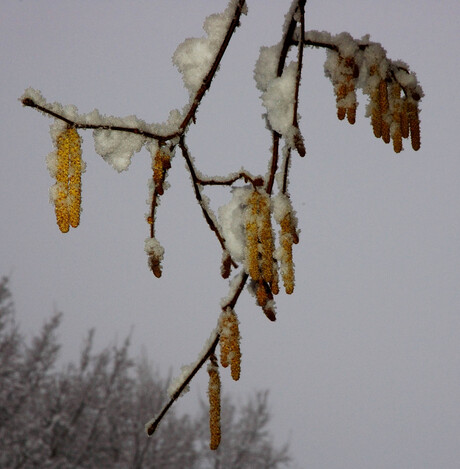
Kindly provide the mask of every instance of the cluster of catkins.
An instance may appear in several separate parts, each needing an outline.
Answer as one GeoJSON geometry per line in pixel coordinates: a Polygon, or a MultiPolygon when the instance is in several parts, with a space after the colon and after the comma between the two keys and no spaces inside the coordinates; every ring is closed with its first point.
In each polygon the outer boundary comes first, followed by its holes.
{"type": "Polygon", "coordinates": [[[355,124],[357,103],[356,96],[356,89],[361,88],[364,94],[369,96],[366,115],[370,117],[374,135],[387,143],[393,142],[393,149],[398,154],[403,148],[402,139],[410,137],[413,150],[418,150],[420,146],[420,125],[418,104],[423,95],[414,73],[409,71],[409,67],[402,62],[388,59],[385,51],[380,44],[372,43],[367,40],[356,41],[348,33],[342,33],[338,36],[327,38],[336,46],[328,50],[328,55],[325,65],[325,74],[331,79],[336,97],[337,115],[340,120],[347,119],[350,124],[355,124]]]}
{"type": "MultiPolygon", "coordinates": [[[[219,332],[220,362],[224,368],[230,366],[232,378],[236,381],[240,379],[241,360],[239,322],[236,314],[231,307],[226,307],[220,315],[218,328],[219,332]]],[[[221,439],[220,414],[220,399],[221,385],[217,357],[212,353],[208,365],[209,382],[208,389],[208,394],[210,409],[209,415],[210,431],[210,447],[213,451],[218,447],[221,439]]]]}
{"type": "MultiPolygon", "coordinates": [[[[286,293],[291,294],[294,289],[294,266],[292,252],[293,244],[298,243],[297,220],[288,195],[282,194],[272,197],[260,186],[255,185],[252,189],[241,189],[235,192],[235,203],[242,207],[241,211],[231,211],[232,217],[240,217],[244,240],[244,252],[243,256],[244,270],[251,280],[251,289],[267,317],[271,320],[275,320],[273,295],[279,294],[279,272],[281,275],[286,293]],[[272,226],[272,217],[280,226],[278,237],[279,246],[275,249],[275,237],[272,226]]],[[[220,364],[225,368],[230,366],[232,379],[238,380],[240,376],[241,360],[239,322],[236,314],[231,307],[224,307],[220,317],[218,326],[220,353],[220,364]]],[[[219,445],[221,433],[220,424],[220,378],[217,358],[212,353],[208,365],[209,383],[208,392],[210,411],[210,449],[216,449],[219,445]]],[[[228,277],[230,270],[230,255],[224,255],[222,273],[224,277],[228,277]]]]}
{"type": "Polygon", "coordinates": [[[288,196],[281,194],[271,200],[269,195],[262,188],[255,188],[247,199],[247,206],[245,212],[245,232],[246,236],[245,257],[245,268],[251,279],[257,302],[269,319],[275,320],[273,301],[273,296],[279,293],[279,283],[278,269],[280,270],[286,293],[291,294],[294,289],[294,267],[292,255],[292,245],[298,243],[297,222],[288,196]],[[280,225],[279,240],[279,247],[275,250],[274,235],[272,225],[272,212],[275,219],[280,225]]]}
{"type": "Polygon", "coordinates": [[[84,168],[84,164],[81,158],[81,138],[75,128],[68,127],[63,130],[59,131],[54,139],[56,150],[49,155],[47,162],[48,168],[52,176],[56,179],[56,183],[51,187],[50,193],[51,199],[55,206],[56,221],[59,228],[62,233],[68,232],[70,227],[76,228],[79,224],[80,220],[81,204],[81,175],[84,168]]]}

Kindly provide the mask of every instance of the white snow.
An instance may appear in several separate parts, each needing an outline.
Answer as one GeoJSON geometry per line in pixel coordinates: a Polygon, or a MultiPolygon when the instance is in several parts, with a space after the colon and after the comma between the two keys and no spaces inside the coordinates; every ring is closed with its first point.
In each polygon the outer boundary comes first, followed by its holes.
{"type": "Polygon", "coordinates": [[[207,35],[206,37],[194,38],[188,38],[177,47],[172,59],[174,64],[182,74],[184,85],[193,97],[202,84],[205,77],[208,74],[223,41],[226,35],[230,24],[234,16],[237,0],[231,0],[223,13],[213,14],[207,17],[204,22],[203,28],[207,35]]]}
{"type": "Polygon", "coordinates": [[[119,172],[127,170],[131,162],[131,159],[134,153],[140,151],[146,139],[142,135],[126,132],[115,131],[107,129],[95,129],[93,132],[95,147],[95,151],[119,172]]]}
{"type": "Polygon", "coordinates": [[[221,206],[218,210],[218,216],[220,225],[222,229],[222,233],[226,241],[225,245],[231,256],[236,262],[240,262],[244,261],[246,240],[245,229],[245,209],[247,205],[247,200],[254,189],[246,185],[245,187],[237,187],[232,189],[232,199],[225,205],[221,206]]]}
{"type": "Polygon", "coordinates": [[[164,253],[164,249],[156,238],[150,238],[150,237],[145,239],[145,244],[144,248],[145,252],[149,255],[154,254],[157,259],[161,261],[163,259],[164,253]]]}
{"type": "Polygon", "coordinates": [[[270,83],[277,75],[277,71],[280,52],[282,47],[282,43],[269,47],[261,47],[258,59],[255,66],[254,73],[254,78],[258,89],[263,92],[266,91],[270,83]]]}
{"type": "MultiPolygon", "coordinates": [[[[211,346],[217,338],[218,334],[218,326],[212,330],[212,331],[209,337],[205,343],[200,353],[195,361],[187,365],[182,365],[180,374],[177,377],[173,378],[168,388],[167,392],[169,397],[173,398],[180,388],[184,383],[199,363],[205,356],[208,352],[211,346]]],[[[181,391],[181,396],[189,391],[189,386],[187,386],[181,391]]]]}
{"type": "Polygon", "coordinates": [[[271,128],[281,134],[289,142],[297,131],[293,125],[294,111],[294,104],[297,69],[297,62],[291,62],[283,71],[282,75],[271,80],[266,90],[262,95],[262,100],[263,104],[267,110],[267,117],[270,124],[271,128]]]}

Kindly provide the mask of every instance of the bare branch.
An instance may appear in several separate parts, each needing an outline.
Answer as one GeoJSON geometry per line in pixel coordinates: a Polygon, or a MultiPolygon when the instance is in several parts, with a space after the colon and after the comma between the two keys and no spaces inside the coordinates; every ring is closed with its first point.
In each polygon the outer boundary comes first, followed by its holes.
{"type": "MultiPolygon", "coordinates": [[[[214,222],[213,217],[209,214],[210,209],[205,203],[201,194],[200,185],[197,178],[195,169],[183,137],[182,136],[179,142],[179,147],[181,148],[182,154],[187,164],[187,166],[191,175],[193,185],[196,198],[202,210],[204,217],[210,228],[215,234],[223,250],[226,250],[225,240],[214,222]]],[[[232,264],[235,268],[238,266],[232,259],[232,264]]]]}

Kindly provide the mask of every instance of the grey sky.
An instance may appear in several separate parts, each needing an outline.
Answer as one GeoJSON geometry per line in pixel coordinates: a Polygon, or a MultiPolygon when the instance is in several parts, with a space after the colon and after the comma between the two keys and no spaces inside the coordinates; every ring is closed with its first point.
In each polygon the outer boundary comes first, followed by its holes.
{"type": "MultiPolygon", "coordinates": [[[[255,389],[270,388],[274,433],[280,443],[289,439],[299,468],[456,468],[460,459],[460,255],[458,115],[459,32],[460,5],[457,0],[434,1],[312,0],[307,4],[307,28],[335,32],[348,31],[356,38],[368,33],[385,47],[390,58],[405,60],[416,73],[426,95],[421,105],[422,149],[415,153],[407,143],[399,157],[380,140],[376,140],[364,112],[365,99],[360,95],[357,122],[353,127],[337,120],[331,83],[323,75],[324,51],[306,50],[301,95],[301,130],[306,138],[307,158],[294,158],[290,192],[302,232],[294,254],[297,281],[294,296],[277,298],[278,321],[270,324],[246,292],[236,307],[241,323],[243,361],[241,381],[235,383],[224,373],[224,391],[243,397],[255,389]]],[[[91,132],[84,132],[83,214],[80,227],[63,236],[55,224],[53,207],[47,201],[51,182],[44,159],[52,149],[48,119],[16,101],[28,86],[40,89],[48,100],[76,104],[82,113],[97,108],[103,113],[123,116],[132,114],[151,122],[165,121],[170,109],[182,107],[188,97],[169,57],[184,38],[204,35],[201,27],[205,15],[225,9],[226,1],[23,1],[3,0],[0,34],[1,88],[1,173],[0,274],[9,275],[22,329],[32,335],[55,308],[65,312],[61,333],[63,359],[76,359],[85,331],[95,326],[98,347],[124,338],[133,326],[133,353],[143,348],[164,373],[194,360],[218,318],[220,298],[227,292],[227,283],[219,277],[221,249],[203,219],[182,160],[176,156],[168,180],[171,184],[158,210],[158,238],[166,248],[163,277],[159,281],[148,271],[143,246],[149,230],[145,220],[149,158],[145,150],[135,156],[129,171],[120,175],[95,154],[91,132]]],[[[290,1],[248,1],[249,16],[243,18],[210,91],[205,97],[187,142],[201,172],[222,175],[243,167],[255,174],[266,173],[271,138],[260,116],[263,111],[252,75],[260,46],[277,43],[290,1]]],[[[205,398],[206,376],[203,372],[192,384],[193,391],[175,405],[179,411],[196,409],[198,398],[205,398]]],[[[228,200],[228,193],[221,189],[209,192],[218,205],[228,200]]]]}

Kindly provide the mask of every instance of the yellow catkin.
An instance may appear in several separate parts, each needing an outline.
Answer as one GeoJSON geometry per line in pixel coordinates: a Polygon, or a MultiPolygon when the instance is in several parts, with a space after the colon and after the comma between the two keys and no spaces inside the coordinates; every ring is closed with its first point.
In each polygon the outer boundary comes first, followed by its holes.
{"type": "Polygon", "coordinates": [[[61,232],[65,233],[69,231],[69,214],[67,201],[68,189],[69,167],[69,149],[68,128],[58,136],[56,141],[57,149],[57,159],[56,182],[56,186],[57,192],[55,196],[55,207],[56,221],[61,232]]]}
{"type": "Polygon", "coordinates": [[[156,152],[152,166],[153,168],[153,179],[155,186],[155,188],[160,195],[162,195],[164,191],[163,186],[167,170],[171,167],[171,157],[169,153],[161,149],[156,152]]]}
{"type": "Polygon", "coordinates": [[[272,283],[274,276],[273,274],[274,270],[274,249],[273,232],[271,222],[271,218],[270,203],[268,195],[262,195],[261,193],[260,200],[259,236],[259,238],[261,245],[261,260],[260,260],[262,276],[264,280],[270,284],[272,283]]]}
{"type": "Polygon", "coordinates": [[[282,265],[281,270],[285,290],[287,294],[292,294],[294,290],[294,268],[292,252],[292,245],[294,241],[294,238],[292,234],[293,230],[292,220],[290,215],[288,212],[281,221],[280,224],[281,229],[280,233],[281,257],[281,261],[282,265]]]}
{"type": "Polygon", "coordinates": [[[258,234],[257,225],[254,220],[249,220],[246,224],[246,238],[247,260],[247,266],[249,274],[253,280],[258,280],[260,277],[259,263],[258,240],[258,234]]]}
{"type": "Polygon", "coordinates": [[[227,311],[226,311],[221,314],[219,325],[219,329],[220,337],[219,335],[220,357],[220,362],[223,367],[226,368],[228,367],[230,363],[229,356],[231,351],[230,344],[230,336],[231,332],[230,323],[228,316],[227,311]]]}
{"type": "Polygon", "coordinates": [[[248,210],[246,218],[246,239],[247,261],[247,269],[249,274],[253,280],[258,281],[261,277],[259,261],[259,228],[258,217],[260,209],[259,203],[260,199],[260,193],[255,189],[248,198],[248,210]]]}
{"type": "Polygon", "coordinates": [[[70,135],[70,149],[69,162],[70,166],[69,171],[69,218],[70,224],[74,229],[79,225],[81,209],[81,178],[82,170],[81,147],[81,139],[74,128],[69,129],[70,135]]]}
{"type": "Polygon", "coordinates": [[[335,96],[336,94],[337,116],[339,120],[344,120],[346,116],[348,121],[351,124],[355,124],[356,112],[355,79],[357,75],[355,77],[356,69],[356,65],[353,57],[344,58],[340,56],[338,58],[338,65],[342,67],[343,70],[334,86],[335,96]],[[354,96],[354,104],[345,106],[344,107],[343,102],[350,94],[354,96]]]}
{"type": "Polygon", "coordinates": [[[231,321],[231,341],[230,345],[231,351],[231,376],[235,381],[239,380],[241,371],[241,359],[240,340],[239,323],[235,313],[232,310],[231,321]]]}
{"type": "Polygon", "coordinates": [[[208,395],[210,408],[209,412],[210,436],[210,450],[217,450],[221,440],[221,428],[220,424],[221,418],[221,401],[220,397],[221,391],[221,385],[217,361],[216,357],[212,355],[207,369],[209,376],[208,395]]]}
{"type": "Polygon", "coordinates": [[[57,223],[62,233],[68,232],[70,226],[74,227],[78,226],[80,217],[81,195],[81,174],[82,170],[81,151],[81,140],[75,128],[67,128],[56,138],[57,154],[56,187],[57,191],[55,198],[55,210],[57,223]]]}
{"type": "Polygon", "coordinates": [[[266,304],[272,293],[277,294],[279,290],[278,283],[278,278],[276,270],[276,264],[274,260],[274,242],[271,221],[270,199],[267,194],[254,190],[248,199],[248,205],[246,219],[246,268],[252,280],[257,283],[256,292],[257,303],[262,307],[266,304]]]}
{"type": "Polygon", "coordinates": [[[270,281],[270,286],[271,290],[274,295],[278,295],[279,291],[279,278],[277,268],[275,264],[274,266],[273,273],[273,277],[271,283],[270,281]]]}
{"type": "Polygon", "coordinates": [[[227,308],[222,314],[220,320],[220,337],[221,363],[223,367],[228,367],[229,363],[231,367],[231,376],[236,381],[240,378],[241,364],[240,337],[239,326],[239,322],[236,313],[231,308],[227,308]]]}
{"type": "Polygon", "coordinates": [[[256,287],[256,296],[258,305],[264,307],[267,303],[270,298],[264,283],[262,279],[260,279],[256,287]]]}

